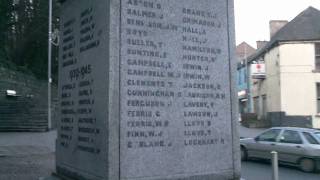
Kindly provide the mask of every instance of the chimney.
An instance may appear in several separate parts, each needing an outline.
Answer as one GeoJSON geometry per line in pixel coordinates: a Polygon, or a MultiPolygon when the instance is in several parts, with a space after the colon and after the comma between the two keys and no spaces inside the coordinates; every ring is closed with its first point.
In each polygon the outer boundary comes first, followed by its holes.
{"type": "Polygon", "coordinates": [[[269,41],[256,41],[257,49],[258,50],[264,47],[268,42],[269,41]]]}
{"type": "Polygon", "coordinates": [[[283,27],[289,22],[286,20],[272,20],[269,22],[270,32],[270,39],[283,27]]]}

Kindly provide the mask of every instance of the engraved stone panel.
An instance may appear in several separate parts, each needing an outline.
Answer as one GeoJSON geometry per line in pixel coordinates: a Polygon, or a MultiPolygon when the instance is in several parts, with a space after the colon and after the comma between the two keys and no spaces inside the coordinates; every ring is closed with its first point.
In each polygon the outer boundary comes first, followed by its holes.
{"type": "Polygon", "coordinates": [[[123,1],[121,9],[121,108],[121,153],[120,157],[121,178],[130,179],[153,177],[164,178],[168,176],[189,176],[197,174],[207,174],[228,170],[233,167],[231,125],[229,44],[227,4],[225,0],[194,0],[164,0],[154,1],[123,1]]]}
{"type": "Polygon", "coordinates": [[[99,0],[91,1],[81,0],[83,1],[67,1],[63,9],[61,17],[61,31],[60,36],[61,44],[60,48],[59,75],[60,116],[58,120],[58,139],[56,144],[57,150],[57,171],[67,173],[74,172],[73,176],[77,177],[81,175],[94,178],[104,178],[106,173],[108,157],[107,154],[107,116],[108,88],[108,63],[107,18],[107,12],[108,2],[99,0]]]}
{"type": "Polygon", "coordinates": [[[79,179],[143,180],[210,179],[238,179],[240,169],[238,136],[236,130],[237,116],[234,85],[234,65],[233,57],[234,39],[233,0],[90,0],[68,0],[62,3],[59,89],[60,99],[60,113],[57,146],[57,174],[79,179]]]}

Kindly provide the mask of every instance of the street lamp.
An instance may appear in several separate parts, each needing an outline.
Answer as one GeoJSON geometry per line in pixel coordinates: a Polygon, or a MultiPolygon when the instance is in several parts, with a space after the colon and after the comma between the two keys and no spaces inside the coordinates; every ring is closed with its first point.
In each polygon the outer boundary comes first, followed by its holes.
{"type": "MultiPolygon", "coordinates": [[[[51,129],[52,127],[51,105],[52,99],[51,93],[52,75],[52,45],[57,46],[59,46],[60,41],[59,40],[59,30],[57,29],[56,28],[53,32],[52,29],[52,0],[49,0],[49,25],[48,30],[49,28],[48,35],[48,129],[51,129]]],[[[59,19],[55,19],[58,21],[59,21],[59,19]]]]}
{"type": "Polygon", "coordinates": [[[52,19],[52,0],[49,0],[49,10],[48,35],[48,128],[49,130],[52,128],[51,109],[51,85],[52,81],[51,72],[52,54],[52,19]]]}

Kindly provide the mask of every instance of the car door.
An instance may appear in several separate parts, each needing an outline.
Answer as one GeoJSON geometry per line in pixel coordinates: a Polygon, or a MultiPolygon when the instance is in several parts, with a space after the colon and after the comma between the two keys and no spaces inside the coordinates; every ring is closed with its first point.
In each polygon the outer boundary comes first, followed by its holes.
{"type": "Polygon", "coordinates": [[[305,152],[305,146],[303,145],[303,141],[301,135],[302,134],[298,131],[292,130],[284,130],[279,139],[279,143],[277,143],[275,151],[279,152],[278,153],[279,161],[281,161],[291,163],[296,163],[300,157],[302,157],[305,152]]]}
{"type": "Polygon", "coordinates": [[[267,131],[256,137],[254,142],[247,147],[248,153],[250,157],[262,158],[266,159],[270,159],[271,157],[271,156],[270,152],[272,151],[276,141],[280,134],[281,130],[282,129],[271,129],[267,131]]]}

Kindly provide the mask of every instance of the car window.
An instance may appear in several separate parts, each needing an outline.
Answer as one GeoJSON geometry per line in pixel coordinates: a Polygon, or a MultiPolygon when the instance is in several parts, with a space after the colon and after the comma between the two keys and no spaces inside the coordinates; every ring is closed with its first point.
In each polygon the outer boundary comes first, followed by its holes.
{"type": "Polygon", "coordinates": [[[310,133],[304,132],[303,133],[304,136],[310,144],[319,144],[319,143],[310,133]]]}
{"type": "Polygon", "coordinates": [[[258,141],[268,141],[275,142],[277,138],[281,131],[280,129],[272,129],[263,133],[259,136],[257,138],[258,141]]]}
{"type": "Polygon", "coordinates": [[[317,133],[314,133],[317,139],[320,140],[320,132],[315,132],[317,133]]]}
{"type": "Polygon", "coordinates": [[[302,140],[298,132],[297,131],[287,130],[286,131],[285,130],[280,138],[280,142],[285,143],[300,144],[302,144],[302,140]]]}

